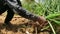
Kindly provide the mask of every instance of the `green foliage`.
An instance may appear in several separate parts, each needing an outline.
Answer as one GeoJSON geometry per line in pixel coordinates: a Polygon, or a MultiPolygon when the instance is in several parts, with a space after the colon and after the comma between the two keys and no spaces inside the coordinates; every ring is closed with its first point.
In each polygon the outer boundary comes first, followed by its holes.
{"type": "MultiPolygon", "coordinates": [[[[30,3],[31,2],[28,2],[24,1],[27,3],[24,4],[23,2],[23,7],[32,12],[38,15],[42,15],[46,17],[46,19],[49,19],[47,20],[52,19],[58,18],[59,15],[60,17],[60,0],[45,0],[43,5],[43,3],[37,3],[34,1],[30,3]]],[[[54,23],[58,23],[59,25],[59,22],[55,22],[54,20],[54,23]]]]}
{"type": "MultiPolygon", "coordinates": [[[[44,0],[44,4],[43,2],[41,3],[36,3],[35,1],[31,2],[33,1],[28,2],[24,1],[27,3],[23,3],[23,7],[28,10],[38,15],[42,15],[46,17],[45,18],[49,21],[58,25],[60,25],[60,0],[44,0]]],[[[54,33],[55,33],[53,29],[53,27],[51,27],[54,33]]],[[[51,25],[51,24],[50,23],[50,25],[51,25]]]]}

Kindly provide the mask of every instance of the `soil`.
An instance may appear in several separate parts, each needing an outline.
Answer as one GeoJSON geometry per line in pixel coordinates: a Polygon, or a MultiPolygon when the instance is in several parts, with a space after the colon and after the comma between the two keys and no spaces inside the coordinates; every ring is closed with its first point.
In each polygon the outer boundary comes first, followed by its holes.
{"type": "MultiPolygon", "coordinates": [[[[4,24],[4,21],[6,17],[6,11],[4,14],[0,15],[0,34],[37,34],[37,27],[36,28],[32,25],[27,24],[30,23],[36,23],[34,22],[33,22],[20,16],[18,15],[14,15],[13,19],[10,21],[12,25],[10,26],[6,25],[2,25],[4,24]]],[[[39,32],[38,34],[49,34],[49,32],[47,31],[43,31],[45,32],[39,32]]]]}

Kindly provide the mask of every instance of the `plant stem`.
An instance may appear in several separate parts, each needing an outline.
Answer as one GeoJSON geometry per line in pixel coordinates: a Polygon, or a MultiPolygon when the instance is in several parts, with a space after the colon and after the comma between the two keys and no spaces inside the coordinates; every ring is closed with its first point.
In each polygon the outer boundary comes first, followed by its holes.
{"type": "Polygon", "coordinates": [[[48,22],[53,32],[53,34],[57,34],[56,33],[51,23],[50,22],[49,20],[48,22]]]}
{"type": "Polygon", "coordinates": [[[37,27],[35,27],[35,31],[36,33],[34,34],[37,34],[37,27]]]}

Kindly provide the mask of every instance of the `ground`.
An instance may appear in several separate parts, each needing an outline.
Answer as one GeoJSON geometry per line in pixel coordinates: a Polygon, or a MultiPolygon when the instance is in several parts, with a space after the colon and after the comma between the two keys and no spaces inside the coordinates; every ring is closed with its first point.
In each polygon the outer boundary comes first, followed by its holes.
{"type": "MultiPolygon", "coordinates": [[[[0,34],[30,34],[28,33],[33,34],[34,31],[34,34],[37,34],[37,31],[35,27],[34,29],[34,26],[26,24],[29,23],[33,23],[33,22],[20,16],[18,15],[14,15],[13,19],[10,21],[12,23],[11,27],[6,25],[2,25],[4,24],[4,22],[6,15],[6,11],[4,14],[0,15],[0,34]]],[[[39,34],[49,34],[47,30],[46,32],[40,32],[39,34]]]]}

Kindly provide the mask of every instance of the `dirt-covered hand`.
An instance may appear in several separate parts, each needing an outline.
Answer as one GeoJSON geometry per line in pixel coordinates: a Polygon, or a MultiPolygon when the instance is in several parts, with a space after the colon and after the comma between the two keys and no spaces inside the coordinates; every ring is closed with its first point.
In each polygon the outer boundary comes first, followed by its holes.
{"type": "Polygon", "coordinates": [[[42,27],[48,24],[48,22],[43,16],[39,16],[37,20],[39,22],[40,26],[41,27],[42,27]]]}

